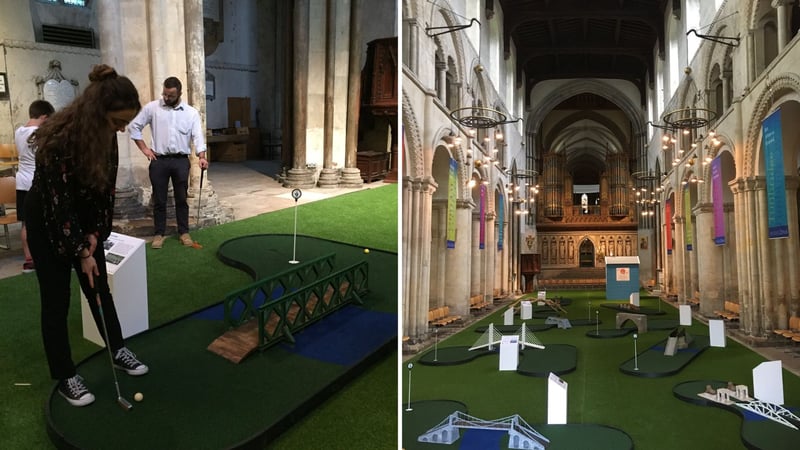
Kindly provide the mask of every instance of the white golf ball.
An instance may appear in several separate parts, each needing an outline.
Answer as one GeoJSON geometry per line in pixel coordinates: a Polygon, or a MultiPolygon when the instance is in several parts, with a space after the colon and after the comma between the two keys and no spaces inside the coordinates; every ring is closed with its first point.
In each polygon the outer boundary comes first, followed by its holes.
{"type": "Polygon", "coordinates": [[[143,394],[140,392],[136,392],[134,396],[135,401],[140,402],[143,400],[143,394]]]}

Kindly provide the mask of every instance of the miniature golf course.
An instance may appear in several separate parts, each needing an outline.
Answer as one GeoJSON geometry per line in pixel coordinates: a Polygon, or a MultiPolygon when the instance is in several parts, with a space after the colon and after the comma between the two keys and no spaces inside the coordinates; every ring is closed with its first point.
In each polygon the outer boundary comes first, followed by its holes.
{"type": "MultiPolygon", "coordinates": [[[[760,421],[749,422],[740,415],[720,413],[718,408],[702,408],[678,399],[672,388],[688,380],[717,379],[752,385],[752,369],[764,361],[763,357],[729,338],[725,348],[709,347],[708,326],[696,320],[689,326],[678,327],[678,310],[641,292],[641,307],[632,311],[625,301],[608,301],[604,291],[548,291],[548,297],[564,294],[563,311],[535,309],[531,319],[521,320],[518,311],[512,325],[503,325],[503,314],[512,305],[505,305],[463,330],[440,340],[409,362],[413,367],[404,366],[402,383],[403,447],[407,449],[509,449],[509,433],[498,430],[461,429],[459,439],[448,445],[417,441],[419,437],[436,429],[452,413],[464,414],[484,420],[496,420],[518,415],[537,432],[549,439],[548,449],[663,449],[686,448],[721,449],[752,448],[773,449],[796,448],[800,432],[789,428],[779,430],[760,421]],[[499,347],[468,350],[480,343],[490,323],[503,335],[519,333],[522,322],[546,348],[540,349],[527,347],[520,351],[517,371],[499,371],[499,347]],[[567,383],[567,424],[548,425],[548,377],[551,372],[567,383]],[[642,333],[630,319],[616,328],[617,313],[633,313],[647,315],[647,330],[642,333]],[[685,336],[687,344],[677,349],[672,356],[664,355],[669,334],[685,336]],[[548,317],[568,318],[572,327],[544,326],[548,317]],[[755,426],[774,431],[753,438],[755,426]]],[[[785,406],[800,405],[800,379],[784,369],[785,406]]]]}
{"type": "Polygon", "coordinates": [[[249,447],[260,448],[336,392],[364,369],[396,348],[397,254],[375,250],[365,253],[363,248],[322,239],[298,236],[295,244],[291,235],[255,235],[230,240],[219,246],[218,255],[225,262],[245,270],[257,280],[296,267],[288,262],[296,257],[301,262],[326,254],[335,254],[335,267],[343,267],[365,260],[369,265],[368,290],[362,292],[361,303],[347,304],[295,333],[293,339],[253,353],[236,364],[208,350],[208,345],[226,331],[222,304],[218,303],[129,338],[126,342],[151,369],[147,376],[133,377],[118,372],[123,396],[133,403],[132,411],[125,411],[118,406],[107,352],[102,349],[79,363],[78,372],[90,382],[97,401],[87,407],[77,408],[68,405],[54,390],[46,407],[48,430],[54,443],[61,448],[102,448],[112,441],[115,448],[212,448],[249,447]],[[134,402],[135,392],[143,393],[144,401],[134,402]]]}

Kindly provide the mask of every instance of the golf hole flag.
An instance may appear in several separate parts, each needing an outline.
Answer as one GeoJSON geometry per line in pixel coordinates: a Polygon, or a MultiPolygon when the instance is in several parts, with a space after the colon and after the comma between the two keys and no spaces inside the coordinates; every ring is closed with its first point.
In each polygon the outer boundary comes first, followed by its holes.
{"type": "Polygon", "coordinates": [[[787,217],[785,180],[783,158],[781,119],[781,110],[778,109],[767,117],[762,123],[762,138],[765,161],[768,217],[768,235],[769,239],[778,238],[785,238],[789,237],[787,217]]]}

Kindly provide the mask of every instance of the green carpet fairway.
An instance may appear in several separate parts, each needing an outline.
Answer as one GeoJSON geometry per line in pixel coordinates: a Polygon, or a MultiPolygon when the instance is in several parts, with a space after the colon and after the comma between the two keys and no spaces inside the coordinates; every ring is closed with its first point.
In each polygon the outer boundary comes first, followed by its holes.
{"type": "MultiPolygon", "coordinates": [[[[634,356],[634,343],[631,335],[613,339],[596,339],[585,336],[592,327],[573,327],[569,329],[554,329],[535,334],[546,345],[561,344],[574,346],[577,350],[577,362],[575,371],[560,376],[568,385],[568,424],[609,426],[621,430],[632,439],[634,447],[648,450],[695,449],[731,449],[744,448],[741,437],[741,419],[732,414],[726,414],[712,408],[701,408],[678,400],[672,393],[673,386],[683,381],[700,379],[745,380],[752,383],[752,369],[766,359],[729,338],[726,348],[709,348],[695,358],[676,374],[657,378],[633,377],[620,372],[620,366],[634,356]]],[[[547,379],[521,376],[514,372],[499,372],[496,356],[486,356],[462,365],[434,366],[414,364],[411,377],[411,401],[452,400],[468,405],[470,415],[490,419],[519,414],[533,427],[547,422],[547,379]]],[[[604,290],[564,292],[573,302],[565,308],[570,321],[597,317],[603,324],[614,324],[617,310],[599,306],[606,302],[604,290]]],[[[475,329],[503,323],[503,308],[438,343],[441,348],[451,346],[471,346],[477,340],[475,329]]],[[[678,320],[678,310],[643,292],[640,301],[643,308],[664,313],[656,316],[660,320],[678,320]]],[[[639,353],[657,345],[667,338],[673,328],[651,330],[638,336],[637,345],[639,353]]],[[[800,378],[784,370],[784,394],[787,405],[800,405],[800,378]]],[[[695,337],[709,335],[708,326],[696,321],[685,330],[695,337]]],[[[402,398],[408,396],[408,370],[402,370],[402,398]]],[[[543,324],[543,318],[525,321],[530,324],[543,324]]],[[[555,291],[548,291],[548,297],[558,295],[555,291]]],[[[577,446],[572,448],[597,448],[577,446]]]]}
{"type": "MultiPolygon", "coordinates": [[[[24,274],[0,280],[0,288],[4,310],[0,317],[0,414],[0,448],[17,449],[51,449],[53,445],[48,437],[44,407],[49,398],[54,382],[50,380],[40,335],[38,286],[34,274],[24,274]]],[[[273,233],[289,235],[293,233],[295,210],[290,208],[227,224],[192,231],[192,237],[204,247],[200,249],[183,247],[174,236],[167,239],[162,250],[146,248],[149,316],[150,327],[155,328],[220,301],[229,292],[251,282],[249,275],[218,260],[215,251],[225,241],[243,235],[273,233]]],[[[315,448],[397,448],[397,353],[383,358],[348,385],[342,387],[331,399],[265,447],[269,449],[302,449],[306,443],[316,443],[315,448]],[[361,431],[353,434],[356,422],[361,431]]],[[[297,233],[354,245],[356,250],[366,248],[397,252],[397,185],[388,185],[300,205],[297,209],[297,233]]],[[[80,300],[77,283],[73,278],[69,319],[70,341],[75,362],[79,362],[103,349],[82,338],[80,300]]],[[[97,373],[105,382],[90,381],[98,404],[115,395],[109,367],[100,365],[97,373]]],[[[137,409],[158,408],[158,388],[140,386],[145,398],[141,405],[132,400],[133,389],[124,386],[125,394],[137,409]]],[[[148,360],[154,372],[142,378],[142,383],[158,369],[148,360]]],[[[123,374],[120,383],[130,382],[131,378],[123,374]]],[[[257,414],[252,411],[241,411],[243,415],[257,414]]],[[[167,350],[170,342],[161,342],[167,350]]]]}

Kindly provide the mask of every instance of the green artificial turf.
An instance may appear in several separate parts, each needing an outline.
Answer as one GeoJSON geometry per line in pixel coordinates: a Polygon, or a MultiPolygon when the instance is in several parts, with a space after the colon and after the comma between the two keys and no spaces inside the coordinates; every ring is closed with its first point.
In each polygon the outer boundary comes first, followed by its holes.
{"type": "MultiPolygon", "coordinates": [[[[54,448],[46,434],[44,408],[54,382],[50,380],[40,335],[38,286],[33,273],[0,280],[3,309],[0,318],[0,397],[0,447],[12,449],[41,449],[54,448]]],[[[252,281],[244,272],[225,265],[216,258],[216,248],[224,241],[241,235],[273,233],[291,234],[294,230],[294,208],[191,232],[203,249],[183,248],[175,237],[167,239],[163,249],[153,250],[147,245],[148,302],[150,327],[155,327],[221,300],[225,294],[252,281]]],[[[327,431],[314,439],[325,439],[325,444],[316,448],[395,448],[397,440],[396,415],[397,403],[396,354],[375,365],[323,406],[281,436],[270,448],[301,448],[317,431],[309,426],[327,431]],[[342,423],[351,423],[359,417],[372,427],[368,434],[361,426],[356,434],[353,427],[340,427],[342,423]],[[347,418],[341,414],[350,411],[347,418]]],[[[298,206],[298,233],[393,252],[397,252],[397,185],[386,185],[298,206]]],[[[101,348],[82,338],[81,315],[77,282],[73,280],[69,324],[73,358],[77,363],[101,348]]]]}
{"type": "MultiPolygon", "coordinates": [[[[766,359],[729,338],[726,348],[709,348],[674,375],[656,378],[646,378],[627,375],[620,371],[620,365],[634,356],[634,343],[631,335],[619,338],[597,339],[587,337],[586,332],[596,327],[590,325],[561,329],[556,328],[536,333],[537,338],[545,344],[567,344],[577,347],[577,369],[560,377],[568,383],[568,424],[598,424],[617,428],[630,435],[636,448],[652,450],[684,448],[725,449],[745,448],[740,438],[741,418],[714,408],[700,407],[675,399],[672,387],[687,380],[706,379],[730,380],[752,386],[752,369],[766,359]]],[[[534,427],[547,422],[547,379],[526,376],[511,372],[499,372],[497,356],[487,355],[461,365],[434,366],[415,363],[427,350],[413,359],[411,401],[452,400],[466,404],[471,415],[485,419],[493,419],[519,414],[534,427]]],[[[601,329],[614,327],[616,310],[598,307],[605,301],[605,291],[563,291],[563,295],[572,299],[566,317],[580,319],[599,315],[601,329]]],[[[439,349],[455,346],[472,346],[481,335],[473,331],[490,323],[502,324],[504,307],[437,344],[439,349]]],[[[784,397],[786,406],[800,406],[800,378],[784,370],[784,397]]],[[[641,306],[665,312],[658,319],[677,319],[678,313],[676,309],[642,293],[641,306]]],[[[670,331],[653,330],[639,335],[637,344],[639,353],[664,340],[670,331]]],[[[696,321],[686,330],[694,336],[708,335],[708,326],[696,321]]],[[[406,402],[408,394],[408,369],[402,371],[402,401],[406,402]]],[[[542,323],[544,319],[532,319],[529,323],[542,323]]]]}

